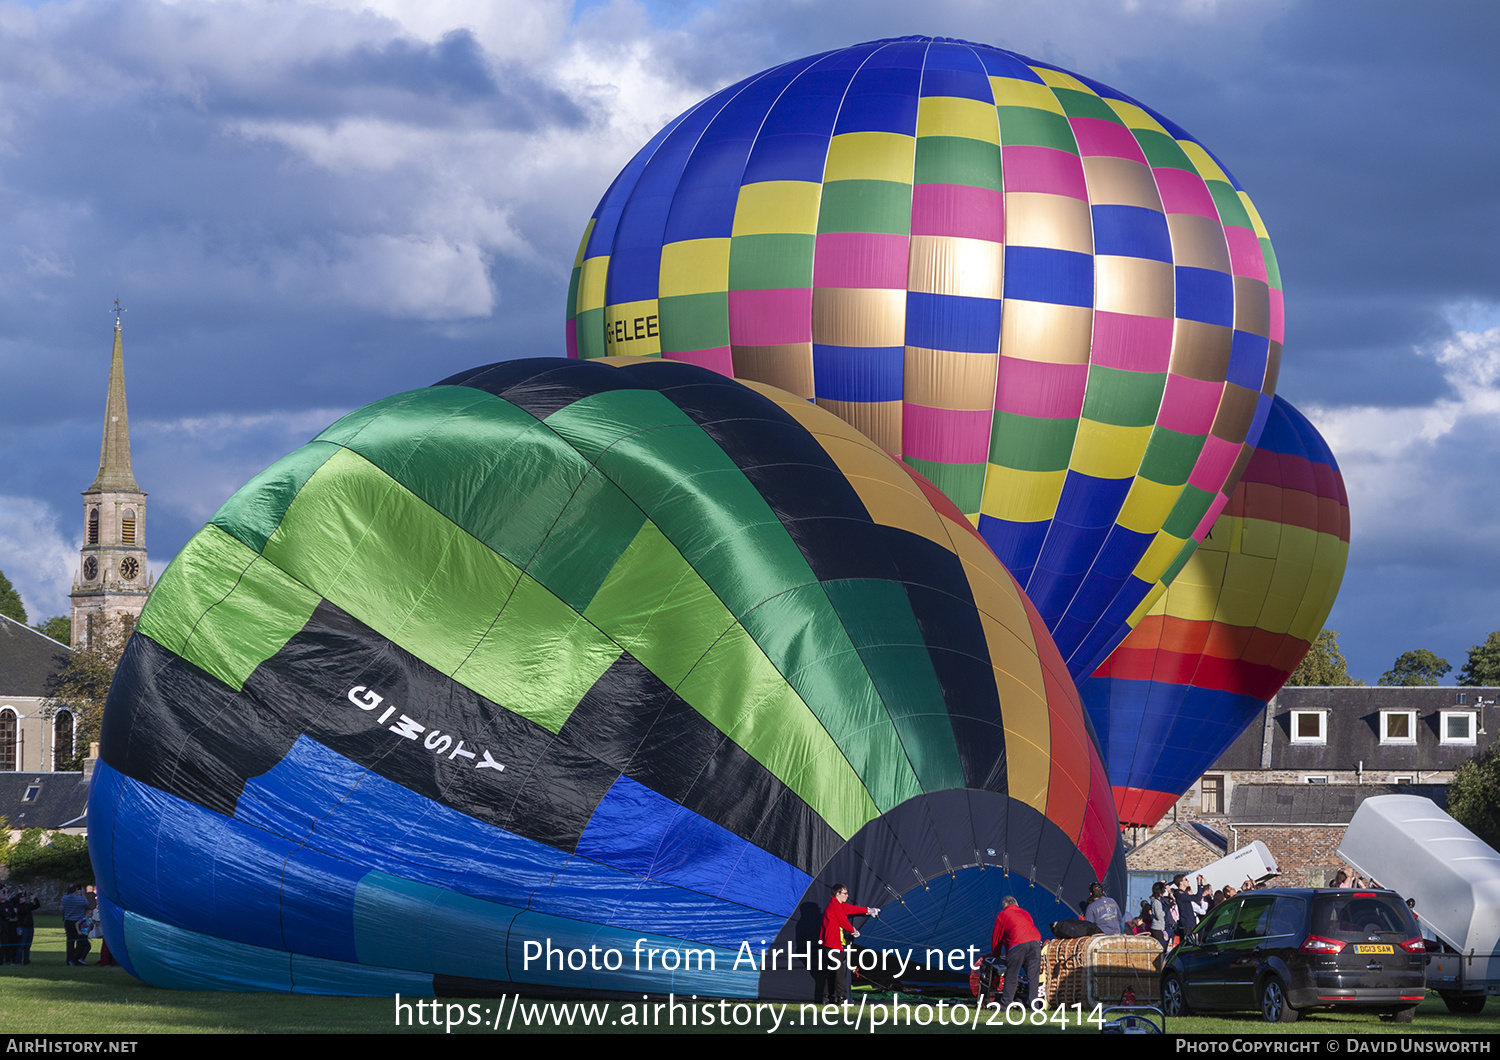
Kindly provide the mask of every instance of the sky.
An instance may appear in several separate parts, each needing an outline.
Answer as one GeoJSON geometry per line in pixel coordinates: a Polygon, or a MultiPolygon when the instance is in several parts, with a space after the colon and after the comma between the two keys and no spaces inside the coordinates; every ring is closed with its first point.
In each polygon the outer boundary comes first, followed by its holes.
{"type": "Polygon", "coordinates": [[[65,612],[84,525],[80,494],[96,470],[116,297],[121,299],[135,471],[149,497],[145,539],[158,572],[239,485],[350,409],[476,365],[517,356],[561,355],[568,274],[586,221],[617,170],[669,119],[718,88],[782,61],[871,39],[917,33],[992,43],[1088,75],[1152,105],[1211,147],[1253,197],[1276,246],[1286,293],[1287,337],[1279,390],[1321,429],[1340,461],[1351,498],[1352,546],[1342,592],[1330,618],[1354,674],[1373,684],[1403,650],[1429,647],[1458,668],[1500,620],[1500,66],[1500,4],[1314,0],[1047,0],[1043,2],[682,0],[340,0],[237,3],[232,0],[0,0],[0,564],[35,620],[65,612]]]}

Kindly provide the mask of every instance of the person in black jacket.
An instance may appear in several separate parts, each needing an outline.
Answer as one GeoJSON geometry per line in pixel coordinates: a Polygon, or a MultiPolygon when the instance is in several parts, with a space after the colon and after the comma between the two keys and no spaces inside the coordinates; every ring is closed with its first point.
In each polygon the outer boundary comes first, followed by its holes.
{"type": "Polygon", "coordinates": [[[19,913],[16,907],[16,895],[7,889],[0,892],[0,965],[9,965],[19,963],[18,935],[19,913]]]}
{"type": "Polygon", "coordinates": [[[35,893],[25,893],[17,892],[12,899],[17,916],[15,960],[11,963],[26,965],[31,964],[30,952],[34,936],[34,912],[41,904],[35,893]]]}
{"type": "Polygon", "coordinates": [[[1197,877],[1199,888],[1197,895],[1191,893],[1189,881],[1186,874],[1179,874],[1174,878],[1172,896],[1176,904],[1178,915],[1177,932],[1180,937],[1185,937],[1196,925],[1199,920],[1193,902],[1207,894],[1209,890],[1202,876],[1197,877]]]}

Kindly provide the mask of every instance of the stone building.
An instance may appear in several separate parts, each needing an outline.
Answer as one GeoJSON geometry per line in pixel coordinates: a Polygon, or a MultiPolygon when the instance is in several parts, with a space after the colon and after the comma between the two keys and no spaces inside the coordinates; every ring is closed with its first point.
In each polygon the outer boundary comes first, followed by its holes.
{"type": "MultiPolygon", "coordinates": [[[[70,710],[49,708],[53,680],[66,665],[71,649],[22,624],[0,615],[0,813],[15,828],[32,826],[58,828],[82,813],[79,791],[87,792],[87,773],[64,773],[77,754],[77,721],[70,710]]],[[[146,495],[136,482],[132,471],[120,325],[117,313],[98,471],[84,494],[84,520],[79,567],[75,575],[72,602],[72,651],[86,646],[108,623],[133,622],[143,607],[152,584],[145,543],[146,495]]]]}
{"type": "Polygon", "coordinates": [[[74,648],[87,647],[106,625],[124,621],[132,627],[144,606],[152,584],[146,549],[146,493],[139,488],[132,471],[120,319],[118,301],[99,466],[95,479],[83,493],[84,521],[80,559],[71,596],[72,642],[74,648]]]}
{"type": "MultiPolygon", "coordinates": [[[[66,666],[69,648],[18,622],[0,614],[0,774],[24,772],[49,772],[69,765],[75,753],[75,720],[69,710],[50,711],[46,705],[50,682],[66,666]]],[[[13,809],[0,803],[0,816],[15,817],[13,809]]]]}
{"type": "Polygon", "coordinates": [[[1155,828],[1127,834],[1133,894],[1152,879],[1195,868],[1257,839],[1267,844],[1282,871],[1281,882],[1293,886],[1323,886],[1342,864],[1335,853],[1350,819],[1365,797],[1395,793],[1424,795],[1446,806],[1446,786],[1462,763],[1489,747],[1495,738],[1487,726],[1500,724],[1495,705],[1499,688],[1439,687],[1285,687],[1155,828]],[[1209,844],[1186,841],[1205,832],[1222,839],[1223,851],[1212,856],[1209,844]]]}

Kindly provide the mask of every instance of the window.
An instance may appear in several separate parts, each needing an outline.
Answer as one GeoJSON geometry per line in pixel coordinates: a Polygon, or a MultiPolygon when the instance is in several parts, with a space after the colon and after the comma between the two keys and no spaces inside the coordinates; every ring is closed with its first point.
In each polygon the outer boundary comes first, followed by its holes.
{"type": "Polygon", "coordinates": [[[8,708],[0,711],[0,771],[15,771],[17,767],[17,750],[18,718],[15,711],[8,708]]]}
{"type": "Polygon", "coordinates": [[[1325,785],[1329,783],[1329,777],[1326,775],[1313,775],[1304,777],[1304,781],[1309,784],[1321,784],[1325,785]]]}
{"type": "Polygon", "coordinates": [[[1380,717],[1380,743],[1385,744],[1416,744],[1416,711],[1382,711],[1380,717]]]}
{"type": "Polygon", "coordinates": [[[1275,902],[1266,926],[1266,933],[1269,938],[1295,934],[1303,931],[1306,920],[1306,902],[1300,898],[1279,896],[1275,898],[1275,902]]]}
{"type": "Polygon", "coordinates": [[[53,769],[66,768],[71,762],[74,755],[74,729],[73,716],[69,710],[59,710],[53,719],[53,769]]]}
{"type": "Polygon", "coordinates": [[[1391,778],[1394,785],[1408,785],[1415,783],[1415,777],[1411,775],[1398,775],[1391,778]]]}
{"type": "Polygon", "coordinates": [[[1466,693],[1460,692],[1456,694],[1455,702],[1459,705],[1466,705],[1466,693]]]}
{"type": "Polygon", "coordinates": [[[1237,920],[1234,936],[1235,940],[1263,938],[1270,933],[1267,928],[1267,915],[1271,910],[1275,898],[1268,896],[1246,897],[1237,920]]]}
{"type": "Polygon", "coordinates": [[[1198,930],[1198,941],[1202,944],[1210,944],[1226,942],[1233,937],[1237,915],[1240,909],[1240,902],[1236,900],[1224,903],[1212,912],[1198,930]]]}
{"type": "Polygon", "coordinates": [[[99,543],[99,513],[97,507],[90,510],[88,519],[87,540],[88,544],[93,545],[99,543]]]}
{"type": "Polygon", "coordinates": [[[136,544],[136,514],[134,508],[127,508],[122,512],[121,535],[122,544],[131,545],[136,544]]]}
{"type": "Polygon", "coordinates": [[[1225,777],[1221,775],[1203,777],[1200,784],[1201,794],[1201,812],[1207,814],[1225,814],[1225,777]]]}
{"type": "Polygon", "coordinates": [[[34,802],[40,792],[41,788],[40,784],[34,782],[26,788],[22,798],[22,802],[34,802]]]}
{"type": "Polygon", "coordinates": [[[1326,725],[1327,713],[1323,711],[1292,711],[1291,716],[1291,742],[1296,743],[1326,743],[1326,725]]]}
{"type": "Polygon", "coordinates": [[[1474,745],[1476,741],[1474,712],[1453,710],[1440,711],[1440,741],[1444,744],[1474,745]]]}

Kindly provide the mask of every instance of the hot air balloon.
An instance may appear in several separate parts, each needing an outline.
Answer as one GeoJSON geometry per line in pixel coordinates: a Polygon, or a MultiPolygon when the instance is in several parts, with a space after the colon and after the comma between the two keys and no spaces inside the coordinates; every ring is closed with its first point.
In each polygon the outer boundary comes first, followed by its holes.
{"type": "Polygon", "coordinates": [[[1123,885],[1123,853],[1105,771],[1074,688],[1036,613],[963,516],[935,488],[835,417],[789,394],[743,385],[690,364],[589,364],[557,358],[497,363],[359,409],[253,479],[183,548],[154,591],[111,690],[90,802],[91,846],[110,951],[135,975],[157,986],[361,994],[473,994],[508,990],[808,997],[810,972],[761,964],[761,954],[795,942],[836,881],[884,912],[866,944],[906,952],[985,939],[1001,893],[1012,890],[1039,918],[1062,916],[1095,877],[1123,885]]]}
{"type": "Polygon", "coordinates": [[[935,37],[874,41],[786,63],[728,87],[679,116],[651,140],[614,180],[588,224],[575,263],[565,328],[571,357],[637,354],[691,362],[815,399],[927,476],[970,517],[1037,606],[1076,678],[1092,673],[1108,643],[1154,584],[1175,575],[1227,501],[1262,428],[1277,377],[1283,332],[1280,281],[1269,238],[1252,202],[1229,172],[1198,140],[1152,109],[1096,81],[996,48],[935,37]]]}
{"type": "Polygon", "coordinates": [[[1298,666],[1331,611],[1346,565],[1349,537],[1348,499],[1337,464],[1324,439],[1300,412],[1278,395],[1257,448],[1229,504],[1202,545],[1125,638],[1080,690],[1104,748],[1122,822],[1151,826],[1235,740],[1298,666]]]}

